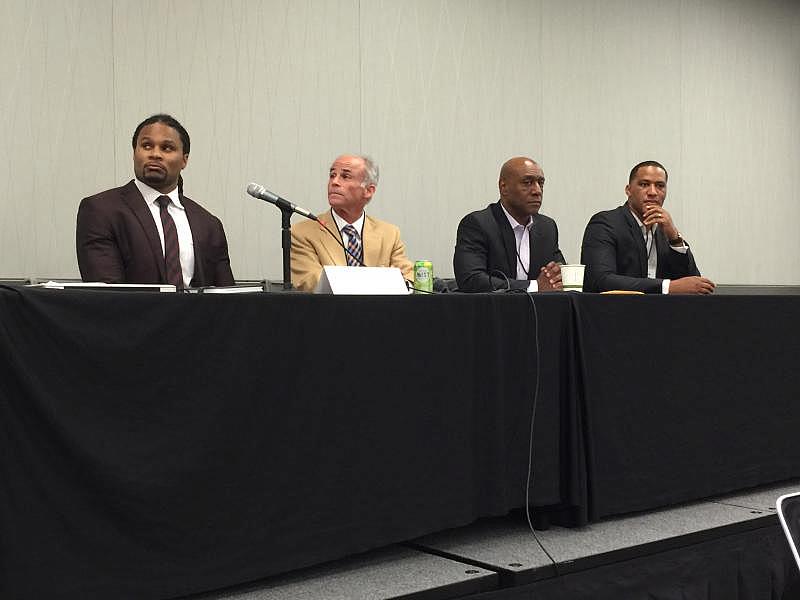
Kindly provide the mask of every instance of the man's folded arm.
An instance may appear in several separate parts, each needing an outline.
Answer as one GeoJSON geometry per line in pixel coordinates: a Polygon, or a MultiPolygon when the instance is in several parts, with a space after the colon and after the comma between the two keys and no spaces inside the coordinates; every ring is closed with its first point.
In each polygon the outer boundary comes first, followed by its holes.
{"type": "Polygon", "coordinates": [[[235,280],[231,268],[227,240],[222,222],[215,216],[215,231],[214,235],[213,246],[217,251],[215,254],[214,273],[214,280],[208,283],[208,285],[225,286],[235,285],[235,280]]]}
{"type": "Polygon", "coordinates": [[[488,242],[483,231],[471,215],[467,215],[460,223],[458,227],[456,244],[454,256],[454,271],[460,291],[469,292],[487,292],[509,288],[526,290],[530,282],[524,280],[520,281],[510,278],[506,279],[489,273],[488,260],[488,242]]]}
{"type": "Polygon", "coordinates": [[[392,251],[390,259],[390,266],[400,268],[404,278],[409,281],[414,281],[414,273],[413,264],[407,255],[405,246],[400,236],[399,229],[395,228],[395,235],[392,246],[392,251]]]}
{"type": "Polygon", "coordinates": [[[314,247],[307,238],[297,235],[294,228],[291,233],[291,264],[292,280],[293,286],[297,289],[305,291],[313,291],[315,288],[321,275],[322,266],[317,253],[314,247]]]}
{"type": "Polygon", "coordinates": [[[80,204],[77,216],[76,231],[76,247],[79,270],[83,281],[90,282],[125,283],[125,269],[118,245],[109,223],[107,216],[98,210],[92,198],[85,198],[80,204]]]}
{"type": "Polygon", "coordinates": [[[690,248],[684,253],[672,250],[667,254],[667,263],[665,271],[670,273],[683,274],[680,276],[699,276],[701,275],[696,265],[690,248]]]}
{"type": "Polygon", "coordinates": [[[612,290],[626,290],[639,291],[647,293],[661,293],[662,280],[628,276],[617,273],[617,253],[616,242],[611,230],[611,226],[603,219],[596,215],[590,221],[586,228],[582,246],[581,262],[586,266],[584,290],[588,292],[600,292],[612,290]]]}
{"type": "Polygon", "coordinates": [[[551,259],[551,261],[560,264],[568,264],[563,254],[558,245],[559,238],[557,226],[553,220],[553,224],[555,236],[554,241],[555,249],[551,259]]]}

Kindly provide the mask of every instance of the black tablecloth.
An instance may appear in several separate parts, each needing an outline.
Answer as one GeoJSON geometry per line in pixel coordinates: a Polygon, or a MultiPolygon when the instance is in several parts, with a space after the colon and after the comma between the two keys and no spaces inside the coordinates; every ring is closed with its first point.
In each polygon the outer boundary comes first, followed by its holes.
{"type": "Polygon", "coordinates": [[[532,407],[537,380],[541,382],[535,433],[533,504],[585,506],[574,372],[571,301],[565,294],[536,297],[541,356],[537,362],[535,318],[528,296],[326,297],[303,295],[171,295],[0,288],[0,596],[11,598],[164,598],[243,582],[466,523],[482,516],[503,514],[525,503],[532,407]]]}
{"type": "Polygon", "coordinates": [[[800,298],[793,296],[700,298],[649,296],[623,297],[572,294],[381,297],[325,297],[297,294],[219,296],[59,291],[0,287],[0,598],[167,598],[256,579],[507,512],[526,503],[534,393],[539,389],[533,444],[531,503],[537,510],[565,509],[576,522],[665,505],[800,476],[798,373],[800,298]]]}
{"type": "Polygon", "coordinates": [[[694,297],[638,296],[612,297],[588,294],[575,300],[576,320],[584,379],[581,397],[584,403],[590,513],[592,519],[692,500],[800,476],[800,397],[800,369],[796,366],[800,350],[800,296],[756,296],[694,297]]]}

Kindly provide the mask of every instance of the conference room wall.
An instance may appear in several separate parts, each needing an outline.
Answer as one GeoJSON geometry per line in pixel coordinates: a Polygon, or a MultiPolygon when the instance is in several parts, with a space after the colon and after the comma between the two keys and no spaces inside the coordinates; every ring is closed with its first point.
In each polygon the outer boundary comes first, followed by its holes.
{"type": "Polygon", "coordinates": [[[185,190],[224,220],[237,278],[281,277],[280,216],[275,208],[245,196],[244,187],[252,179],[310,209],[324,209],[326,170],[335,154],[346,151],[370,153],[382,167],[381,183],[369,211],[400,226],[411,257],[432,259],[437,275],[449,276],[458,219],[496,199],[498,166],[508,157],[522,153],[540,160],[548,177],[543,212],[558,220],[565,257],[577,262],[584,225],[593,212],[622,204],[628,169],[641,159],[659,159],[671,169],[669,207],[684,236],[691,241],[702,271],[721,283],[800,284],[800,203],[793,179],[800,157],[800,4],[791,0],[497,0],[166,0],[4,0],[0,5],[0,34],[4,41],[0,77],[0,276],[77,276],[74,248],[75,211],[81,197],[126,182],[131,176],[130,135],[138,120],[156,111],[170,111],[188,127],[193,143],[185,190]]]}

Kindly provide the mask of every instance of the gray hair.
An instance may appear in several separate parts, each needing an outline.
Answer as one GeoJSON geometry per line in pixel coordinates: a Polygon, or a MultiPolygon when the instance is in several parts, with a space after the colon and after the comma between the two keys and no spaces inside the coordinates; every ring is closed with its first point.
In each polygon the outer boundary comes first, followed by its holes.
{"type": "Polygon", "coordinates": [[[365,188],[371,185],[377,186],[379,178],[379,168],[376,162],[370,157],[366,155],[357,155],[364,162],[365,170],[365,175],[361,185],[365,188]]]}

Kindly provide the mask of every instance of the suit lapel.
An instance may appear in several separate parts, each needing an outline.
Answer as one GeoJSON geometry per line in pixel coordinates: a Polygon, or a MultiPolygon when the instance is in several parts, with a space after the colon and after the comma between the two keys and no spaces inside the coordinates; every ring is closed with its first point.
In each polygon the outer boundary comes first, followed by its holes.
{"type": "Polygon", "coordinates": [[[543,236],[539,223],[538,215],[532,215],[532,224],[529,236],[530,251],[529,258],[529,268],[528,279],[536,279],[539,274],[538,270],[540,265],[544,265],[549,257],[544,257],[540,252],[546,245],[542,242],[543,236]]]}
{"type": "Polygon", "coordinates": [[[640,227],[634,218],[626,204],[621,207],[625,220],[628,226],[628,230],[634,244],[638,251],[640,270],[640,277],[647,277],[648,270],[647,263],[647,251],[643,235],[640,227]]]}
{"type": "Polygon", "coordinates": [[[506,257],[506,265],[505,274],[511,278],[516,280],[516,247],[514,234],[507,218],[501,206],[499,201],[495,204],[491,205],[492,214],[497,224],[500,235],[499,237],[502,241],[504,253],[506,257]]]}
{"type": "Polygon", "coordinates": [[[336,241],[342,239],[341,234],[336,227],[336,223],[331,213],[329,212],[317,216],[324,223],[324,227],[331,233],[327,233],[320,228],[318,232],[320,241],[322,246],[328,255],[328,260],[333,264],[339,266],[346,266],[345,251],[336,241]]]}
{"type": "Polygon", "coordinates": [[[166,270],[160,238],[152,215],[143,197],[132,180],[122,190],[122,200],[127,205],[134,215],[142,228],[148,241],[148,245],[158,267],[160,277],[162,281],[166,281],[166,270]]]}
{"type": "Polygon", "coordinates": [[[195,210],[195,206],[183,196],[181,194],[180,199],[184,209],[190,228],[192,232],[193,242],[196,247],[197,243],[195,239],[198,230],[197,227],[199,219],[197,218],[197,214],[195,210]]]}
{"type": "Polygon", "coordinates": [[[362,239],[364,259],[365,266],[378,266],[380,263],[380,257],[382,241],[379,231],[374,222],[369,216],[365,216],[364,224],[362,232],[362,239]]]}
{"type": "Polygon", "coordinates": [[[192,239],[194,259],[194,271],[192,275],[191,284],[195,286],[207,285],[202,260],[202,248],[204,247],[200,238],[201,231],[200,224],[202,220],[201,216],[198,214],[197,207],[191,200],[187,200],[184,195],[180,195],[180,199],[186,215],[189,226],[192,239]]]}

